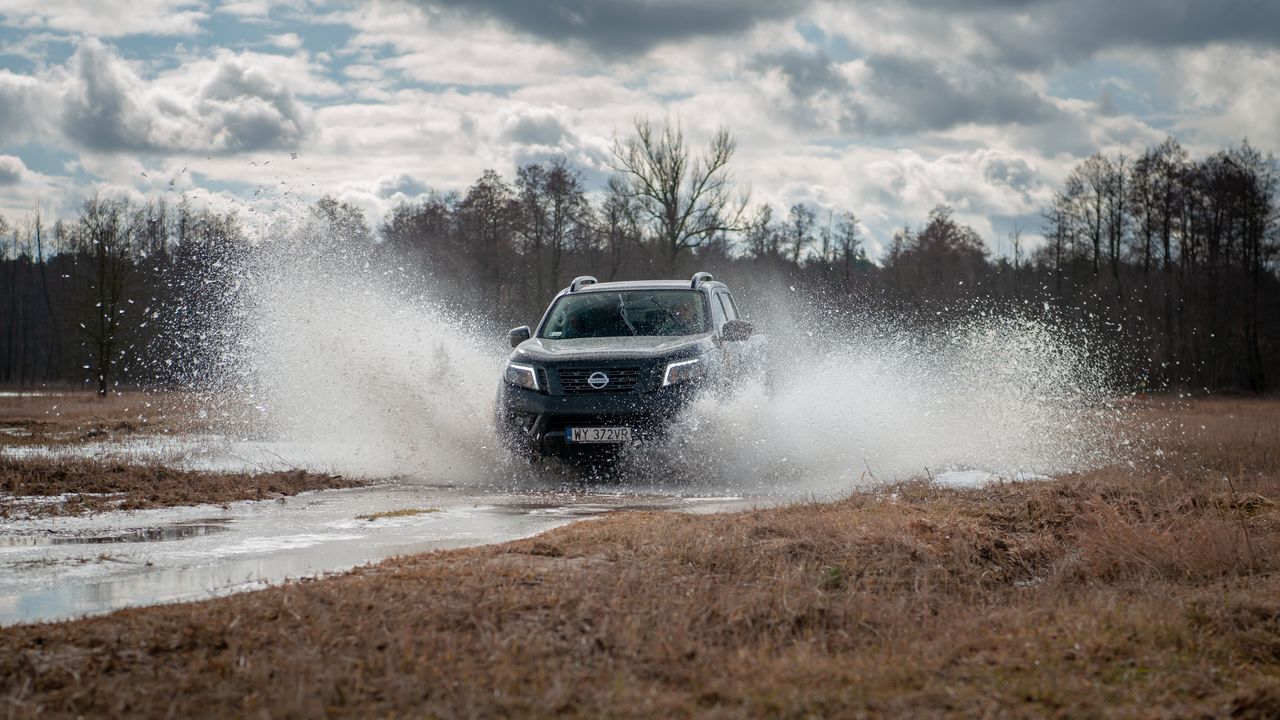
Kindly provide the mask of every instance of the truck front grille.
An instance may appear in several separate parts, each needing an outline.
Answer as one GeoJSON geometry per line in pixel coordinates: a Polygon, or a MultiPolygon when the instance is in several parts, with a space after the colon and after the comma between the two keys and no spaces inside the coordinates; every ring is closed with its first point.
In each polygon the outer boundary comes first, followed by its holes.
{"type": "Polygon", "coordinates": [[[596,394],[620,394],[634,392],[640,379],[640,369],[635,367],[628,368],[587,368],[561,369],[557,371],[564,394],[569,395],[596,394]],[[593,387],[590,380],[598,372],[607,378],[607,383],[600,387],[593,387]]]}

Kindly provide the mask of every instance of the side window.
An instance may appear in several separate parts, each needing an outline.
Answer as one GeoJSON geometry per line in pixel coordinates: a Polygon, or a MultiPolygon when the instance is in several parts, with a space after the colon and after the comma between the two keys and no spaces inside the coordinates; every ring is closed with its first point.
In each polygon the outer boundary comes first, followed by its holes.
{"type": "Polygon", "coordinates": [[[710,304],[711,308],[712,322],[717,333],[720,332],[728,317],[723,304],[721,293],[716,293],[715,297],[710,304]]]}
{"type": "Polygon", "coordinates": [[[726,292],[717,292],[716,295],[721,303],[726,318],[733,320],[737,320],[737,306],[733,305],[733,296],[726,292]]]}

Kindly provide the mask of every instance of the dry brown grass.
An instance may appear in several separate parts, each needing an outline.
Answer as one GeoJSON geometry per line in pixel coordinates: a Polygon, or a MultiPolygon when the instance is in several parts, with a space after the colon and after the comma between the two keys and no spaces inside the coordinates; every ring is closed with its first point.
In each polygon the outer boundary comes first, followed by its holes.
{"type": "Polygon", "coordinates": [[[196,396],[177,392],[147,392],[135,391],[113,392],[101,399],[96,393],[77,390],[51,389],[17,397],[0,396],[0,446],[31,445],[53,446],[127,438],[142,434],[186,433],[208,429],[206,421],[200,420],[194,407],[199,400],[196,396]]]}
{"type": "Polygon", "coordinates": [[[68,623],[9,628],[0,637],[0,703],[14,716],[316,716],[1007,717],[1279,717],[1280,694],[1280,402],[1221,401],[1143,411],[1147,419],[1172,430],[1178,423],[1197,431],[1152,439],[1165,454],[1155,466],[1115,467],[1049,482],[1004,484],[967,492],[912,483],[839,501],[715,516],[639,513],[579,523],[519,543],[402,558],[339,577],[194,604],[138,609],[68,623]]]}
{"type": "Polygon", "coordinates": [[[356,520],[375,521],[381,519],[392,519],[410,517],[438,512],[439,508],[405,508],[401,509],[384,511],[367,514],[361,514],[356,516],[356,520]]]}
{"type": "MultiPolygon", "coordinates": [[[[251,474],[244,473],[180,471],[154,464],[131,464],[119,459],[95,460],[24,458],[0,454],[0,517],[74,515],[95,512],[276,498],[309,490],[360,485],[360,481],[298,471],[251,474]],[[65,496],[56,502],[33,502],[29,498],[65,496]]],[[[200,418],[198,408],[209,402],[207,398],[185,393],[128,391],[114,392],[101,398],[92,392],[56,388],[18,396],[0,396],[0,447],[27,446],[57,447],[92,442],[120,442],[141,436],[191,433],[209,430],[209,421],[200,418]]]]}
{"type": "Polygon", "coordinates": [[[0,518],[75,515],[112,510],[128,510],[209,503],[223,504],[235,501],[272,499],[309,490],[360,486],[363,482],[337,476],[294,471],[253,474],[228,472],[187,471],[149,464],[130,464],[120,460],[17,458],[0,455],[0,518]],[[31,498],[56,498],[57,502],[33,502],[31,498]]]}

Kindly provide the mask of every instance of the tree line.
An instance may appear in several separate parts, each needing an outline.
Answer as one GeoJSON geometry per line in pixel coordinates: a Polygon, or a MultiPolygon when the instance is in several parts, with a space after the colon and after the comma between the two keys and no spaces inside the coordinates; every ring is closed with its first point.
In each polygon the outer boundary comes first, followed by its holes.
{"type": "Polygon", "coordinates": [[[83,203],[76,218],[48,223],[38,210],[17,224],[0,217],[0,278],[4,307],[0,311],[0,385],[24,387],[52,383],[82,384],[104,395],[118,383],[144,384],[177,381],[206,360],[200,355],[213,347],[204,341],[220,324],[218,299],[232,280],[221,268],[232,268],[236,254],[245,252],[245,234],[235,215],[197,209],[185,201],[175,206],[161,199],[142,204],[94,196],[83,203]]]}
{"type": "Polygon", "coordinates": [[[1277,163],[1245,142],[1196,161],[1172,138],[1138,156],[1097,154],[1079,163],[1044,213],[1044,234],[1048,242],[1035,252],[1035,264],[1061,302],[1077,302],[1086,293],[1107,300],[1114,322],[1141,326],[1150,340],[1150,358],[1159,367],[1178,366],[1195,385],[1263,391],[1280,375],[1280,295],[1277,290],[1277,163]]]}
{"type": "MultiPolygon", "coordinates": [[[[690,148],[678,126],[637,121],[634,134],[613,142],[613,175],[602,189],[588,188],[581,171],[562,158],[523,165],[509,178],[489,169],[463,191],[432,191],[416,202],[399,204],[374,228],[357,207],[327,196],[308,208],[314,220],[379,263],[405,268],[439,298],[489,322],[519,324],[535,320],[550,296],[577,274],[593,274],[602,280],[684,276],[705,269],[732,282],[748,307],[778,288],[804,288],[804,300],[833,311],[879,312],[916,323],[943,322],[979,309],[1011,308],[1083,324],[1098,343],[1124,344],[1136,383],[1261,392],[1274,386],[1280,366],[1280,299],[1277,164],[1246,143],[1195,160],[1173,138],[1136,156],[1099,154],[1080,162],[1043,212],[1043,242],[1028,253],[1017,225],[1007,238],[1012,253],[993,255],[988,240],[939,205],[918,226],[899,229],[878,262],[867,257],[861,221],[851,209],[753,205],[730,170],[736,143],[722,130],[702,148],[690,148]]],[[[98,197],[87,199],[75,218],[47,224],[38,212],[12,225],[0,218],[4,350],[0,357],[0,384],[21,385],[59,381],[88,383],[105,393],[115,382],[181,384],[209,365],[207,335],[218,333],[236,259],[248,251],[247,234],[237,216],[158,200],[142,204],[98,197]]]]}

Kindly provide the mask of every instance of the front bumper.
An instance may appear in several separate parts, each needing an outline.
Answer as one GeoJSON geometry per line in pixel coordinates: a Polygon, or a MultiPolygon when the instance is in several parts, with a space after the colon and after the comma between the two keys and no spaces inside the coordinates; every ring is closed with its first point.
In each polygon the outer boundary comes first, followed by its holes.
{"type": "Polygon", "coordinates": [[[641,393],[561,396],[545,394],[503,383],[499,391],[497,406],[497,427],[502,438],[513,451],[537,455],[580,456],[586,454],[597,455],[616,451],[620,446],[609,444],[574,444],[565,442],[566,428],[576,426],[613,427],[628,427],[632,429],[633,443],[659,439],[676,415],[688,405],[697,389],[693,384],[672,386],[641,393]]]}

